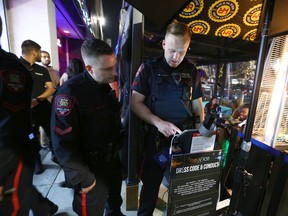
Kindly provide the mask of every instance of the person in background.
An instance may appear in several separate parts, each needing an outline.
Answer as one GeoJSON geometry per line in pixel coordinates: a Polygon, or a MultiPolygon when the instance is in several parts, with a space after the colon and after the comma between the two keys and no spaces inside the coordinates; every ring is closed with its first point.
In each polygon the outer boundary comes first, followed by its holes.
{"type": "MultiPolygon", "coordinates": [[[[35,216],[47,216],[55,214],[58,210],[58,206],[42,196],[32,184],[33,174],[35,166],[35,159],[37,152],[38,143],[32,132],[32,124],[30,119],[31,113],[31,96],[33,81],[30,72],[22,65],[17,57],[13,54],[5,52],[0,45],[0,136],[0,216],[29,216],[30,208],[35,216]]],[[[0,16],[0,37],[2,32],[2,22],[0,16]]]]}
{"type": "Polygon", "coordinates": [[[76,75],[64,83],[57,91],[53,99],[52,113],[51,118],[51,129],[53,149],[58,160],[64,171],[65,175],[66,185],[74,189],[73,210],[80,216],[88,216],[103,215],[105,209],[105,216],[123,216],[120,207],[122,203],[121,192],[122,179],[121,170],[121,164],[119,156],[119,151],[121,147],[121,134],[120,105],[109,83],[113,82],[117,75],[116,66],[117,61],[112,49],[108,44],[101,40],[97,39],[85,40],[81,47],[81,54],[84,61],[86,70],[81,74],[76,75]]]}
{"type": "MultiPolygon", "coordinates": [[[[50,75],[51,80],[53,83],[55,88],[57,88],[59,85],[60,78],[59,73],[59,71],[55,70],[51,65],[51,59],[50,55],[47,51],[41,50],[41,60],[40,65],[46,68],[48,71],[50,75]]],[[[45,133],[44,129],[40,126],[39,130],[40,132],[40,143],[43,148],[49,147],[48,145],[49,141],[48,138],[45,133]]],[[[50,102],[51,102],[52,98],[52,94],[47,100],[50,102]]]]}
{"type": "Polygon", "coordinates": [[[249,113],[250,105],[251,104],[243,104],[245,105],[241,105],[239,109],[240,110],[239,119],[240,123],[238,124],[237,125],[237,126],[241,132],[244,132],[246,127],[247,118],[249,113]]]}
{"type": "Polygon", "coordinates": [[[210,100],[205,106],[204,111],[205,115],[206,113],[210,113],[212,109],[215,109],[216,111],[217,107],[219,107],[219,103],[218,105],[219,101],[218,98],[215,96],[213,96],[210,100]]]}
{"type": "Polygon", "coordinates": [[[245,127],[248,115],[249,114],[250,104],[244,104],[239,107],[239,117],[237,119],[231,118],[233,119],[227,119],[225,122],[226,127],[229,128],[232,126],[236,126],[239,131],[244,132],[245,127]]]}
{"type": "Polygon", "coordinates": [[[53,83],[55,88],[57,88],[59,86],[60,78],[59,71],[55,70],[51,65],[51,60],[50,55],[47,51],[41,50],[41,61],[40,65],[44,67],[48,70],[49,74],[50,74],[51,80],[53,83]]]}
{"type": "MultiPolygon", "coordinates": [[[[33,79],[32,98],[31,104],[32,110],[32,121],[34,128],[34,132],[39,136],[39,127],[41,126],[44,130],[48,138],[48,145],[51,151],[52,155],[51,159],[56,162],[52,148],[50,136],[50,125],[51,107],[51,103],[47,99],[55,92],[55,88],[53,83],[51,80],[49,73],[47,69],[35,63],[41,61],[41,49],[40,45],[35,42],[31,40],[24,40],[21,46],[22,52],[22,56],[20,57],[20,61],[28,70],[31,74],[33,79]]],[[[39,153],[38,159],[36,163],[35,170],[35,174],[40,174],[44,172],[44,168],[39,153]]]]}
{"type": "Polygon", "coordinates": [[[233,100],[233,102],[232,100],[230,104],[231,110],[231,115],[233,119],[238,119],[240,115],[239,106],[238,102],[236,101],[238,100],[233,100]]]}
{"type": "Polygon", "coordinates": [[[225,188],[227,188],[232,189],[233,187],[235,176],[235,171],[236,171],[241,152],[241,145],[243,140],[240,136],[236,135],[238,134],[237,130],[240,132],[245,133],[247,120],[249,112],[250,106],[250,104],[244,104],[239,107],[239,115],[238,119],[231,119],[226,121],[225,123],[226,127],[221,129],[222,135],[225,138],[221,140],[222,142],[222,146],[221,146],[223,153],[223,161],[224,167],[227,167],[226,170],[229,170],[223,175],[222,179],[226,179],[224,180],[225,188]],[[234,131],[232,130],[235,130],[236,136],[231,139],[231,137],[234,131]],[[230,147],[232,147],[233,151],[228,152],[230,147]],[[229,159],[227,161],[227,157],[230,153],[229,159]]]}
{"type": "Polygon", "coordinates": [[[201,82],[199,75],[195,66],[188,61],[185,56],[190,44],[191,33],[189,27],[184,23],[173,22],[167,28],[165,38],[162,43],[164,52],[164,56],[154,59],[150,59],[142,63],[136,74],[132,87],[131,108],[135,114],[147,124],[147,142],[144,147],[144,154],[143,167],[141,179],[143,184],[140,196],[140,205],[138,211],[138,215],[152,216],[157,201],[159,188],[166,168],[161,168],[153,157],[162,150],[170,146],[172,136],[178,133],[182,130],[191,128],[196,123],[191,116],[193,112],[202,122],[204,119],[204,114],[202,102],[202,95],[203,97],[201,82]],[[191,124],[186,123],[191,121],[191,124]]]}
{"type": "Polygon", "coordinates": [[[60,79],[60,86],[64,84],[63,83],[72,77],[83,72],[84,70],[85,69],[81,60],[76,58],[72,58],[67,68],[67,71],[63,73],[60,79]]]}
{"type": "MultiPolygon", "coordinates": [[[[239,131],[244,133],[245,131],[248,114],[249,114],[250,104],[244,104],[239,107],[239,117],[236,119],[233,118],[225,120],[225,122],[224,127],[220,127],[218,131],[218,138],[217,140],[220,147],[222,146],[222,145],[225,141],[226,140],[230,138],[231,128],[234,127],[239,131]]],[[[237,137],[237,144],[240,139],[241,138],[237,137]]]]}

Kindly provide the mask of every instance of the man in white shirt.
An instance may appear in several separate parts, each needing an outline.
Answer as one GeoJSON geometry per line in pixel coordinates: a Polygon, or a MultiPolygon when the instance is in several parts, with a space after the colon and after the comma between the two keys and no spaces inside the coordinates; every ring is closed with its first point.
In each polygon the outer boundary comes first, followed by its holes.
{"type": "Polygon", "coordinates": [[[53,68],[50,64],[51,64],[51,60],[50,55],[47,51],[41,50],[41,61],[40,65],[46,68],[49,72],[50,76],[55,88],[59,86],[60,77],[59,75],[59,71],[58,71],[54,69],[53,68]]]}

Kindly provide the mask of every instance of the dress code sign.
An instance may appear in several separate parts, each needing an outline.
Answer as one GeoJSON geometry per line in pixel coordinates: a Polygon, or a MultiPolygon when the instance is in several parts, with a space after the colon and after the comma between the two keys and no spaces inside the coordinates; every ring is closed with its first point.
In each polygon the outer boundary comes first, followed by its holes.
{"type": "Polygon", "coordinates": [[[218,196],[219,182],[221,166],[222,151],[218,150],[216,151],[179,155],[172,155],[171,168],[171,172],[168,203],[167,215],[206,216],[213,215],[216,211],[216,207],[218,196]]]}

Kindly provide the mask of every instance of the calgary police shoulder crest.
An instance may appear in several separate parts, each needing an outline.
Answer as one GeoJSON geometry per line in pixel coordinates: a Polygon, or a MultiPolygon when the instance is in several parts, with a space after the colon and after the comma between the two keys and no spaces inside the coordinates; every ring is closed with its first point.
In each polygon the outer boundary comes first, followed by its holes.
{"type": "Polygon", "coordinates": [[[56,96],[54,102],[55,107],[55,111],[58,116],[65,116],[69,115],[69,114],[72,110],[74,106],[75,102],[75,98],[69,95],[61,94],[56,96]]]}

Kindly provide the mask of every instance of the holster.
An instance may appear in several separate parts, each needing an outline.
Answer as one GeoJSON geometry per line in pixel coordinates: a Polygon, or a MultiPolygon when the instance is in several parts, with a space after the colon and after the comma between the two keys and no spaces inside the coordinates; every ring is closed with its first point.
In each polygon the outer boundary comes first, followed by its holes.
{"type": "Polygon", "coordinates": [[[84,153],[84,161],[88,164],[92,166],[98,165],[99,161],[104,162],[102,161],[109,162],[118,155],[118,149],[112,142],[107,144],[107,148],[103,149],[96,150],[90,151],[86,151],[88,152],[84,153]]]}

